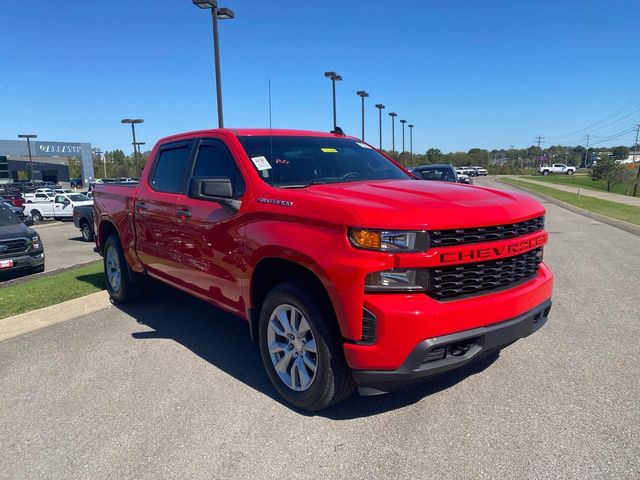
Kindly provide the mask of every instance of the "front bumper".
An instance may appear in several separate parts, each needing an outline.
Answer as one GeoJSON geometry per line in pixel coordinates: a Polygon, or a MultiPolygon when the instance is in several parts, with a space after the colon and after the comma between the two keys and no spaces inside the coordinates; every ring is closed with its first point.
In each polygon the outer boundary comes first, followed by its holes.
{"type": "Polygon", "coordinates": [[[496,324],[427,339],[417,345],[398,369],[392,370],[352,370],[353,377],[362,395],[373,395],[403,388],[423,381],[461,367],[468,363],[479,359],[535,332],[545,324],[551,308],[551,300],[548,300],[536,307],[514,318],[496,324]]]}
{"type": "Polygon", "coordinates": [[[39,251],[26,254],[17,254],[13,256],[4,256],[0,258],[0,260],[12,260],[14,266],[7,268],[0,268],[0,275],[12,273],[24,270],[32,270],[45,264],[45,258],[44,251],[39,251]]]}

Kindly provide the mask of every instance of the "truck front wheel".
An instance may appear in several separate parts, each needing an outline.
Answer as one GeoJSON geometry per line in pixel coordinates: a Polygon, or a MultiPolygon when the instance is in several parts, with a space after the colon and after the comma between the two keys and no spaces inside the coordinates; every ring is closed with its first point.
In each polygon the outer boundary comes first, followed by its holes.
{"type": "Polygon", "coordinates": [[[137,298],[141,294],[143,286],[141,283],[132,281],[127,263],[122,250],[118,237],[116,235],[112,235],[107,238],[104,248],[103,261],[107,291],[112,299],[118,302],[125,302],[137,298]]]}
{"type": "Polygon", "coordinates": [[[574,174],[574,170],[568,170],[566,174],[568,175],[572,175],[574,174]]]}
{"type": "Polygon", "coordinates": [[[543,175],[549,175],[550,171],[548,170],[543,170],[543,175]]]}
{"type": "Polygon", "coordinates": [[[342,400],[352,393],[354,384],[351,374],[346,364],[340,343],[333,313],[322,296],[315,291],[312,284],[285,282],[275,287],[270,291],[262,305],[259,322],[259,339],[262,361],[273,385],[280,395],[289,403],[299,408],[310,411],[316,411],[342,400]]]}

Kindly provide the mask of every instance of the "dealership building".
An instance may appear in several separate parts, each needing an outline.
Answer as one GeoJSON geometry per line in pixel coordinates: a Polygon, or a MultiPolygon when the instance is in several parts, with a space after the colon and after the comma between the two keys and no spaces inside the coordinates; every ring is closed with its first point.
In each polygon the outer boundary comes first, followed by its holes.
{"type": "Polygon", "coordinates": [[[27,141],[17,140],[0,140],[0,183],[25,182],[31,180],[30,173],[32,168],[34,181],[50,182],[66,186],[70,183],[69,166],[69,159],[76,157],[80,159],[81,173],[84,186],[88,186],[89,182],[94,181],[94,174],[91,144],[83,142],[65,142],[31,141],[29,145],[27,141]],[[30,162],[29,147],[31,151],[31,165],[30,162]]]}

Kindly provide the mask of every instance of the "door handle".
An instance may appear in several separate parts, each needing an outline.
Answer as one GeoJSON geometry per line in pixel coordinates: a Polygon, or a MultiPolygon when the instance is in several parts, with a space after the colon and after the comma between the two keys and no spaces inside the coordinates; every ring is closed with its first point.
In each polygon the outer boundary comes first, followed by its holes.
{"type": "Polygon", "coordinates": [[[191,217],[191,211],[187,210],[178,210],[177,209],[176,214],[179,218],[186,218],[191,217]]]}
{"type": "Polygon", "coordinates": [[[136,209],[145,210],[147,209],[147,205],[143,202],[141,201],[136,201],[136,209]]]}

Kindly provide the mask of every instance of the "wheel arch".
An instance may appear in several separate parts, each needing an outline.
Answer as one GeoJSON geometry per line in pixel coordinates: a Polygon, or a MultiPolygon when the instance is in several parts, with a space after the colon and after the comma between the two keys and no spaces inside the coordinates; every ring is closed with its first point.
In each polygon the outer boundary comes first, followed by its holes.
{"type": "Polygon", "coordinates": [[[289,281],[307,282],[318,292],[326,306],[330,308],[334,314],[332,321],[339,334],[340,329],[335,306],[327,289],[318,275],[309,267],[291,259],[279,257],[264,257],[255,266],[252,273],[249,287],[250,307],[247,313],[252,341],[258,341],[258,322],[262,305],[269,291],[277,285],[289,281]]]}

